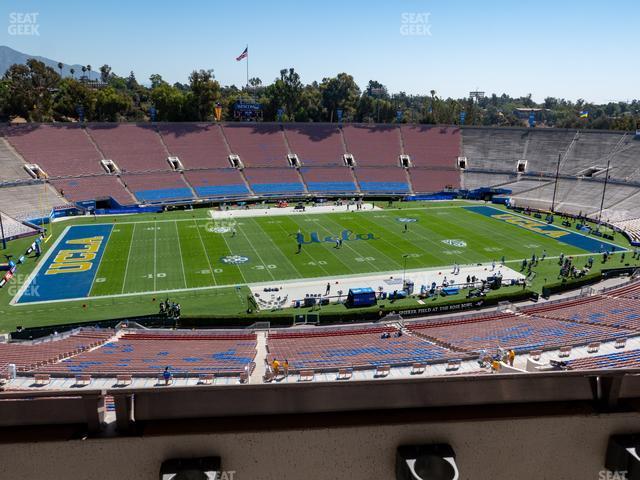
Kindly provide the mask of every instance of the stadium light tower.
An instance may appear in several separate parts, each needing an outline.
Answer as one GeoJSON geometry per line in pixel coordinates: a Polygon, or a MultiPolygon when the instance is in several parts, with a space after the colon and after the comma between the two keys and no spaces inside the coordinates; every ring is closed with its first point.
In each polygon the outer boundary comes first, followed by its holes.
{"type": "Polygon", "coordinates": [[[405,281],[406,269],[407,259],[409,256],[410,255],[405,253],[402,256],[404,260],[403,263],[403,290],[405,287],[405,281]]]}
{"type": "Polygon", "coordinates": [[[599,213],[598,216],[598,229],[601,223],[602,213],[603,210],[606,192],[608,182],[610,165],[610,159],[609,159],[607,164],[607,168],[605,178],[602,195],[599,213]]]}
{"type": "Polygon", "coordinates": [[[7,247],[6,246],[6,240],[4,232],[3,222],[2,218],[2,214],[0,212],[0,237],[2,241],[2,248],[4,251],[7,247]]]}

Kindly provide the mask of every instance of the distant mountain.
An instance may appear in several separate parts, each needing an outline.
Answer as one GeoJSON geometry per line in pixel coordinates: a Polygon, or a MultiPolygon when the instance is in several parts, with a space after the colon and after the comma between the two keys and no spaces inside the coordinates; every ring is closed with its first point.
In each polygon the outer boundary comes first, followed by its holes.
{"type": "MultiPolygon", "coordinates": [[[[33,58],[42,62],[46,65],[51,67],[58,73],[60,73],[58,66],[59,61],[43,57],[26,54],[15,50],[7,46],[0,45],[0,76],[4,74],[12,64],[25,64],[28,59],[33,58]]],[[[75,71],[75,77],[79,79],[82,75],[82,65],[68,65],[63,63],[62,74],[64,77],[71,76],[70,70],[72,67],[75,71]]],[[[92,70],[90,76],[91,80],[100,78],[100,73],[92,70]]],[[[98,70],[99,66],[91,66],[97,70],[98,70]]]]}

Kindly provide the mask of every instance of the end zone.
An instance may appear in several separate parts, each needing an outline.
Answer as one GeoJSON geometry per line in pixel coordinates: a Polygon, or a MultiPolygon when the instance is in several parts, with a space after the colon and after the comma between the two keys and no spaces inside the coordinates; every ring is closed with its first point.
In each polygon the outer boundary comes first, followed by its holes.
{"type": "Polygon", "coordinates": [[[112,229],[112,225],[100,224],[102,225],[80,225],[67,227],[32,273],[11,302],[13,304],[19,304],[83,298],[88,296],[112,229]]]}

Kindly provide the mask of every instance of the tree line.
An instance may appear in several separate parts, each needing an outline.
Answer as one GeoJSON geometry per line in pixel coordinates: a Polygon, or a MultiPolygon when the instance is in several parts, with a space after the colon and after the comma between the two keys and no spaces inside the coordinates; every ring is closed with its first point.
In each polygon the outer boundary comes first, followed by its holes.
{"type": "Polygon", "coordinates": [[[628,130],[640,129],[640,100],[599,104],[580,99],[576,101],[548,97],[541,103],[534,102],[530,95],[523,97],[493,94],[480,98],[445,98],[433,89],[422,95],[409,95],[403,92],[391,93],[378,81],[370,80],[363,90],[359,87],[352,76],[344,72],[305,85],[294,68],[282,69],[278,77],[266,85],[258,78],[251,78],[247,87],[223,86],[215,79],[213,70],[195,70],[189,75],[187,83],[168,83],[158,74],[151,75],[147,85],[140,84],[132,71],[128,76],[116,75],[108,64],[99,68],[100,80],[91,80],[87,73],[93,72],[90,64],[70,76],[62,77],[62,64],[58,65],[59,71],[31,58],[26,64],[12,65],[0,80],[0,120],[8,121],[19,117],[31,122],[115,121],[149,121],[153,115],[157,121],[213,121],[215,106],[221,107],[223,121],[234,121],[234,105],[241,100],[260,103],[263,121],[304,122],[336,122],[454,124],[485,126],[519,126],[528,124],[528,114],[519,109],[536,109],[535,118],[537,125],[564,128],[582,128],[628,130]]]}

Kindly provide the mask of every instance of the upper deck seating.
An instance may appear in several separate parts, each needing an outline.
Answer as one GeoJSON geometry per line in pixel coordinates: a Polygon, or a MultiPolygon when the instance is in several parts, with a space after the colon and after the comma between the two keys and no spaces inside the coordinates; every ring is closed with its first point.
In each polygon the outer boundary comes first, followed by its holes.
{"type": "Polygon", "coordinates": [[[347,152],[353,155],[358,166],[397,166],[401,152],[400,133],[399,127],[386,125],[378,125],[374,126],[364,125],[346,125],[342,128],[346,146],[347,152]]]}
{"type": "Polygon", "coordinates": [[[158,129],[171,156],[177,156],[180,160],[185,169],[202,168],[228,168],[230,165],[228,160],[229,152],[225,143],[219,125],[184,123],[159,124],[158,129]]]}
{"type": "Polygon", "coordinates": [[[279,125],[269,124],[225,124],[223,130],[232,153],[239,156],[245,167],[285,167],[288,165],[287,160],[288,151],[283,134],[279,125]]]}
{"type": "Polygon", "coordinates": [[[340,131],[336,125],[298,124],[300,125],[286,126],[284,129],[285,134],[292,152],[298,155],[298,158],[303,166],[309,167],[326,166],[343,166],[343,154],[345,153],[340,131]]]}
{"type": "Polygon", "coordinates": [[[149,124],[90,124],[87,130],[103,153],[105,158],[113,160],[123,172],[136,172],[154,170],[169,170],[168,154],[154,126],[149,124]]]}
{"type": "Polygon", "coordinates": [[[26,124],[5,128],[4,133],[5,137],[23,157],[27,163],[36,164],[47,174],[51,177],[66,176],[76,176],[86,174],[105,173],[100,164],[101,155],[96,149],[87,135],[84,128],[74,124],[49,124],[26,124]]]}

